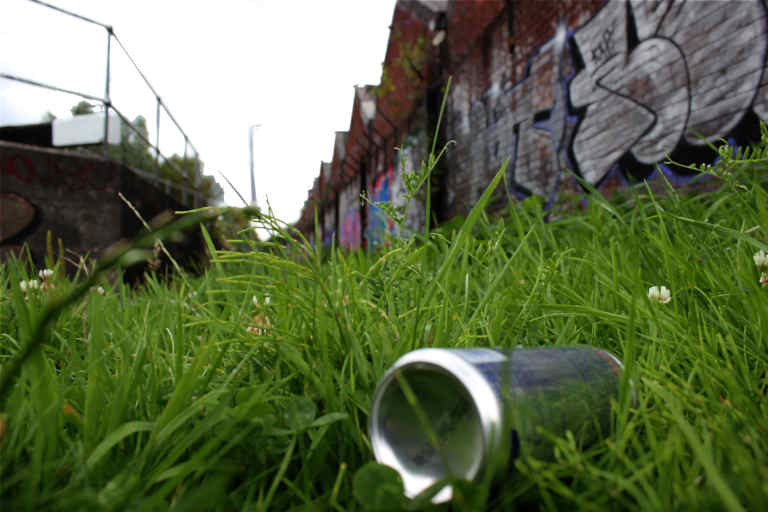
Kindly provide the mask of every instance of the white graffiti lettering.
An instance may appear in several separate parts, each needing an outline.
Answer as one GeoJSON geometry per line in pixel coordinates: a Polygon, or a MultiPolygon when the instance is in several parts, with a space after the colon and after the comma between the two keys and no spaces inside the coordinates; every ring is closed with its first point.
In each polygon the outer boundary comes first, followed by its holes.
{"type": "Polygon", "coordinates": [[[652,164],[660,161],[682,141],[692,145],[702,145],[723,137],[736,126],[753,103],[758,114],[765,119],[765,93],[758,99],[767,45],[765,8],[760,1],[740,2],[735,10],[733,2],[664,0],[655,2],[633,0],[610,2],[574,34],[573,38],[584,59],[584,68],[570,81],[569,90],[572,106],[584,109],[584,116],[572,141],[572,150],[582,176],[592,184],[598,183],[622,155],[629,152],[642,164],[652,164]]]}

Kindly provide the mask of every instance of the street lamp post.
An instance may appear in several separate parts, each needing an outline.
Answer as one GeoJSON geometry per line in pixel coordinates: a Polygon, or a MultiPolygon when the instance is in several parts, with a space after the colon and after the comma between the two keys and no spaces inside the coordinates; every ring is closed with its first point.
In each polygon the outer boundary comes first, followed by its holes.
{"type": "Polygon", "coordinates": [[[249,142],[250,164],[251,193],[251,206],[257,207],[257,203],[255,187],[254,160],[253,143],[253,133],[254,129],[260,127],[262,124],[254,124],[249,127],[249,142]]]}

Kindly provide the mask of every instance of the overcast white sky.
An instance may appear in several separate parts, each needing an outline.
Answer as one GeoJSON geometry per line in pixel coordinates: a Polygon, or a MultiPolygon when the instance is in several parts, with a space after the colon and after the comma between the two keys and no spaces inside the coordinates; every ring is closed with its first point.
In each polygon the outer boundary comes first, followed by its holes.
{"type": "MultiPolygon", "coordinates": [[[[348,130],[354,93],[353,85],[379,83],[395,0],[229,0],[217,2],[182,0],[49,0],[52,4],[110,25],[192,141],[205,164],[204,174],[213,174],[225,190],[226,203],[239,206],[243,204],[215,171],[222,171],[245,197],[250,200],[248,126],[260,123],[254,137],[257,198],[263,208],[267,196],[277,217],[295,223],[322,161],[332,158],[334,131],[348,130]]],[[[104,97],[107,35],[103,28],[70,18],[27,0],[0,0],[0,71],[100,97],[104,97]]],[[[0,79],[0,125],[38,123],[47,110],[63,118],[80,98],[0,79]]],[[[131,120],[140,114],[147,118],[153,142],[156,106],[152,95],[113,42],[111,94],[113,103],[131,120]]],[[[159,132],[163,154],[184,153],[183,139],[175,136],[171,123],[164,119],[159,132]]]]}

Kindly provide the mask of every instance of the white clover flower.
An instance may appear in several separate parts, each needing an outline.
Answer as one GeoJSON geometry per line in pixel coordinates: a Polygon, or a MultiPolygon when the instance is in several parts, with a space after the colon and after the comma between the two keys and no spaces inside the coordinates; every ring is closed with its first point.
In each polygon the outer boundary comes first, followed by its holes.
{"type": "Polygon", "coordinates": [[[102,296],[106,295],[106,291],[105,290],[102,286],[98,286],[96,289],[96,291],[98,294],[102,296]]]}
{"type": "Polygon", "coordinates": [[[254,306],[258,307],[259,306],[259,302],[257,296],[254,295],[252,298],[252,302],[254,306]]]}
{"type": "Polygon", "coordinates": [[[768,273],[764,272],[762,272],[760,277],[759,282],[763,287],[768,286],[768,273]]]}
{"type": "Polygon", "coordinates": [[[43,280],[46,280],[51,277],[54,273],[55,272],[51,269],[43,269],[38,272],[39,277],[43,280]]]}
{"type": "Polygon", "coordinates": [[[271,301],[271,299],[270,295],[265,295],[264,302],[265,305],[269,305],[271,301]]]}
{"type": "Polygon", "coordinates": [[[671,301],[671,294],[668,288],[662,285],[663,286],[653,286],[648,289],[648,296],[650,300],[660,302],[658,303],[666,304],[671,301]]]}
{"type": "Polygon", "coordinates": [[[21,291],[26,292],[27,290],[28,285],[27,281],[23,280],[19,282],[19,286],[21,290],[21,291]]]}
{"type": "Polygon", "coordinates": [[[754,262],[758,269],[768,268],[768,255],[762,249],[753,255],[754,262]]]}
{"type": "Polygon", "coordinates": [[[27,283],[27,287],[30,289],[39,289],[40,285],[40,283],[38,280],[34,279],[35,280],[29,280],[27,283]]]}

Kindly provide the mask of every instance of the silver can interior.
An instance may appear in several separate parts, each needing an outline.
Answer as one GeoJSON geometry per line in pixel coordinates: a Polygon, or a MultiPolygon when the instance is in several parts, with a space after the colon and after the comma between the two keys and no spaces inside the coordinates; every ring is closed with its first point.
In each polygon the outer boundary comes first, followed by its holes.
{"type": "MultiPolygon", "coordinates": [[[[374,412],[373,438],[374,448],[380,461],[397,469],[403,478],[406,494],[411,498],[440,479],[450,475],[468,479],[474,478],[482,465],[485,451],[483,427],[477,407],[466,387],[455,377],[439,366],[426,363],[416,363],[404,366],[393,373],[391,378],[382,388],[374,412]],[[404,388],[411,390],[415,403],[410,403],[404,388]]],[[[443,501],[450,498],[451,491],[447,489],[436,496],[434,501],[443,501]]]]}

